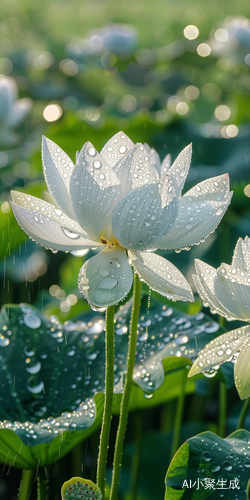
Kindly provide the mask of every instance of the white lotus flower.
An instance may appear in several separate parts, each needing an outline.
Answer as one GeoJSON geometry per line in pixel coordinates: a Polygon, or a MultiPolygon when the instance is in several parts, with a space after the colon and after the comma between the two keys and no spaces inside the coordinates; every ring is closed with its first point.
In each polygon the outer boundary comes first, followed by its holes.
{"type": "Polygon", "coordinates": [[[190,286],[178,269],[165,259],[148,251],[156,248],[165,249],[181,249],[197,243],[215,229],[223,216],[230,202],[229,182],[227,174],[202,182],[181,197],[181,193],[189,168],[191,157],[191,146],[185,147],[171,167],[168,155],[160,166],[159,157],[155,151],[139,143],[135,145],[122,131],[110,139],[99,154],[91,143],[87,142],[77,156],[76,166],[61,148],[48,139],[44,138],[42,151],[45,177],[50,195],[44,201],[22,193],[14,192],[12,206],[16,219],[29,236],[37,242],[50,249],[86,253],[89,248],[100,247],[101,252],[87,260],[80,271],[78,284],[81,291],[89,303],[97,307],[105,307],[116,304],[128,294],[132,284],[133,276],[130,263],[149,286],[163,295],[174,300],[193,301],[193,296],[190,286]]]}
{"type": "MultiPolygon", "coordinates": [[[[244,241],[240,238],[237,243],[233,256],[232,265],[228,265],[224,263],[216,270],[212,267],[197,259],[195,265],[197,275],[193,277],[198,292],[206,306],[210,306],[212,313],[217,313],[225,317],[229,320],[238,320],[250,322],[250,240],[247,236],[244,241]]],[[[212,370],[217,370],[221,364],[232,359],[235,363],[234,371],[235,383],[240,396],[243,399],[250,396],[250,325],[226,333],[218,337],[206,345],[199,354],[188,375],[192,376],[203,371],[212,370]]]]}

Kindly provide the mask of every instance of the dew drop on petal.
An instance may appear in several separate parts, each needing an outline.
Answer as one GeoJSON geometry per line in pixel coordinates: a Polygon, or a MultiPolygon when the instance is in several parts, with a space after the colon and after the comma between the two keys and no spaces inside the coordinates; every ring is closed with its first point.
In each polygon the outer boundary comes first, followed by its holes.
{"type": "Polygon", "coordinates": [[[80,235],[71,231],[67,230],[69,229],[63,228],[62,229],[63,232],[68,238],[73,239],[79,239],[80,237],[80,235]]]}
{"type": "Polygon", "coordinates": [[[118,281],[116,278],[106,278],[100,282],[98,286],[99,288],[104,289],[112,289],[117,285],[118,281]]]}
{"type": "Polygon", "coordinates": [[[96,150],[92,147],[91,146],[88,150],[88,154],[93,157],[96,155],[96,150]]]}
{"type": "Polygon", "coordinates": [[[123,145],[123,146],[120,147],[119,150],[120,153],[123,154],[127,151],[127,147],[123,145]]]}
{"type": "Polygon", "coordinates": [[[109,271],[105,269],[101,269],[98,271],[99,275],[105,277],[103,276],[108,276],[109,275],[109,271]]]}
{"type": "Polygon", "coordinates": [[[95,169],[100,169],[102,165],[100,161],[99,160],[95,160],[97,161],[94,161],[93,165],[95,169]]]}

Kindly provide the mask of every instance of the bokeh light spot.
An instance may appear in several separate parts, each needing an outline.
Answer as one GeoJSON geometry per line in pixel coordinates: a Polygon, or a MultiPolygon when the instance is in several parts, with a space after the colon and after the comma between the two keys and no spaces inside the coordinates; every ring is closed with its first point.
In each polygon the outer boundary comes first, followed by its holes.
{"type": "Polygon", "coordinates": [[[188,113],[189,109],[189,107],[187,103],[183,102],[179,102],[176,107],[176,112],[180,115],[186,115],[188,113]]]}
{"type": "Polygon", "coordinates": [[[197,38],[199,34],[199,31],[197,27],[193,25],[190,25],[186,26],[183,32],[186,39],[187,38],[189,40],[193,40],[197,38]]]}
{"type": "Polygon", "coordinates": [[[217,120],[222,121],[227,121],[231,114],[231,111],[229,107],[225,105],[220,105],[218,106],[217,106],[214,112],[214,114],[217,120]]]}
{"type": "Polygon", "coordinates": [[[198,55],[202,57],[207,57],[209,56],[211,52],[211,48],[209,44],[205,43],[200,43],[202,44],[198,45],[197,50],[198,55]]]}
{"type": "Polygon", "coordinates": [[[217,29],[215,32],[214,36],[216,40],[220,42],[224,42],[228,40],[229,36],[229,34],[227,30],[223,29],[217,29]]]}
{"type": "Polygon", "coordinates": [[[51,105],[46,106],[43,112],[43,115],[46,121],[50,122],[57,121],[62,115],[62,109],[59,105],[55,104],[51,104],[51,105]]]}
{"type": "Polygon", "coordinates": [[[200,92],[198,88],[195,86],[191,85],[187,87],[186,88],[184,92],[185,97],[189,100],[196,100],[200,96],[200,92]]]}

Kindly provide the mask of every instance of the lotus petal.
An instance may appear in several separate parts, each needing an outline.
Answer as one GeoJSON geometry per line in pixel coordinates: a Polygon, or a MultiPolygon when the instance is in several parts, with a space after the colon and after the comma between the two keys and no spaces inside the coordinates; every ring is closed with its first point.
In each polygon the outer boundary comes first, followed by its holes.
{"type": "Polygon", "coordinates": [[[216,296],[223,306],[230,310],[231,314],[236,318],[245,321],[250,321],[250,275],[242,270],[233,267],[223,263],[217,271],[217,274],[214,281],[214,287],[216,296]]]}
{"type": "Polygon", "coordinates": [[[143,280],[154,290],[170,299],[185,301],[192,301],[194,300],[191,288],[184,276],[182,274],[174,265],[164,258],[153,253],[143,252],[135,252],[129,251],[129,257],[133,266],[143,280]]]}
{"type": "Polygon", "coordinates": [[[213,369],[215,366],[219,366],[223,363],[229,361],[234,357],[238,357],[240,351],[244,350],[246,345],[249,344],[250,338],[250,326],[246,326],[231,331],[219,336],[210,342],[200,351],[198,356],[191,368],[187,377],[191,377],[199,373],[213,369]]]}
{"type": "Polygon", "coordinates": [[[134,148],[129,151],[127,155],[122,158],[119,163],[117,163],[114,169],[121,184],[123,188],[123,193],[126,194],[143,186],[158,182],[159,180],[159,175],[156,168],[152,165],[147,148],[140,143],[137,143],[134,148]]]}
{"type": "Polygon", "coordinates": [[[233,256],[232,265],[233,267],[238,268],[248,273],[250,273],[250,239],[247,237],[245,237],[244,242],[240,237],[237,243],[234,252],[233,256]]]}
{"type": "Polygon", "coordinates": [[[114,209],[112,220],[112,229],[116,239],[123,247],[133,250],[142,250],[156,247],[155,242],[165,235],[174,222],[176,216],[178,203],[171,180],[167,175],[158,183],[144,186],[132,192],[122,199],[114,209]]]}
{"type": "Polygon", "coordinates": [[[86,143],[79,154],[77,161],[78,162],[71,177],[70,186],[70,192],[73,209],[79,223],[89,235],[98,241],[113,239],[108,233],[110,233],[109,227],[111,222],[112,212],[115,206],[122,197],[122,188],[116,174],[103,158],[97,152],[91,143],[86,143]]]}
{"type": "Polygon", "coordinates": [[[101,151],[101,155],[106,161],[110,166],[114,167],[123,157],[130,150],[134,147],[134,144],[130,138],[125,134],[121,131],[112,137],[105,145],[101,151]]]}
{"type": "Polygon", "coordinates": [[[52,141],[44,137],[43,136],[42,150],[42,154],[44,173],[49,192],[57,204],[66,215],[72,219],[76,219],[72,206],[69,193],[69,189],[70,177],[74,168],[74,164],[65,152],[52,141]]]}
{"type": "MultiPolygon", "coordinates": [[[[177,157],[173,164],[167,171],[168,175],[171,177],[176,193],[177,197],[180,197],[190,166],[192,151],[192,144],[184,148],[177,157]]],[[[165,157],[163,171],[167,168],[169,159],[165,157]]]]}
{"type": "Polygon", "coordinates": [[[218,298],[215,289],[215,280],[217,276],[217,272],[214,268],[203,262],[198,259],[195,259],[195,267],[197,275],[194,275],[193,278],[196,288],[203,301],[205,305],[209,305],[212,312],[217,313],[225,317],[229,320],[241,319],[237,317],[224,305],[221,302],[218,298]]]}
{"type": "Polygon", "coordinates": [[[126,297],[132,285],[133,277],[132,270],[127,258],[126,251],[117,246],[115,248],[107,247],[97,255],[89,259],[83,266],[80,271],[78,282],[78,285],[81,292],[89,302],[89,303],[101,308],[116,304],[126,297]]]}
{"type": "Polygon", "coordinates": [[[37,211],[22,207],[13,202],[11,202],[12,209],[17,220],[22,229],[35,241],[45,247],[54,250],[71,251],[87,249],[97,246],[96,243],[88,238],[83,237],[76,233],[61,227],[61,225],[37,211]]]}
{"type": "Polygon", "coordinates": [[[184,196],[179,199],[179,208],[177,216],[173,226],[162,241],[156,243],[157,248],[166,249],[184,249],[198,243],[215,230],[225,213],[231,200],[232,193],[226,192],[223,200],[219,201],[209,200],[211,199],[203,200],[198,199],[194,196],[184,196]]]}

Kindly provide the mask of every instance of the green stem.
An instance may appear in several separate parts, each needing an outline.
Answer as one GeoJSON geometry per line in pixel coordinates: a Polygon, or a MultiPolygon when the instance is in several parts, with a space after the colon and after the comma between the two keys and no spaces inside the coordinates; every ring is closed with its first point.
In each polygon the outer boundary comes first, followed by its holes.
{"type": "Polygon", "coordinates": [[[22,473],[21,481],[20,486],[18,497],[18,500],[28,500],[30,496],[33,484],[35,474],[35,470],[28,470],[24,469],[22,473]]]}
{"type": "Polygon", "coordinates": [[[120,412],[119,424],[117,432],[114,456],[112,481],[111,485],[110,500],[117,500],[122,458],[123,446],[126,429],[128,415],[130,394],[131,392],[133,381],[133,372],[135,361],[137,338],[137,328],[140,309],[141,295],[141,283],[138,275],[134,272],[134,282],[133,297],[134,299],[131,317],[129,342],[127,364],[127,371],[125,377],[125,381],[123,394],[121,403],[120,412]]]}
{"type": "Polygon", "coordinates": [[[246,500],[250,500],[250,478],[248,481],[246,495],[246,500]]]}
{"type": "Polygon", "coordinates": [[[105,487],[106,467],[108,448],[110,429],[112,414],[113,397],[114,375],[114,318],[115,306],[111,306],[107,308],[106,315],[106,335],[105,350],[106,360],[105,383],[105,394],[104,409],[100,439],[99,452],[97,466],[97,484],[100,488],[104,499],[105,497],[105,487]]]}
{"type": "Polygon", "coordinates": [[[223,438],[225,437],[226,431],[226,425],[227,405],[227,391],[226,386],[224,382],[220,382],[219,391],[219,410],[218,431],[218,435],[223,438]]]}
{"type": "Polygon", "coordinates": [[[185,397],[185,389],[187,374],[185,369],[184,368],[183,373],[182,382],[180,390],[180,394],[177,403],[177,407],[175,417],[174,430],[172,443],[171,450],[171,458],[172,458],[178,449],[179,445],[180,433],[184,407],[185,397]]]}
{"type": "Polygon", "coordinates": [[[242,429],[244,426],[244,422],[247,415],[248,411],[250,407],[250,397],[244,401],[244,404],[241,410],[241,411],[238,422],[236,430],[242,429]]]}
{"type": "Polygon", "coordinates": [[[37,500],[49,500],[49,477],[46,468],[42,469],[40,469],[38,473],[37,484],[37,500]]]}
{"type": "Polygon", "coordinates": [[[141,448],[142,436],[142,428],[140,414],[136,412],[134,415],[135,435],[135,443],[136,447],[134,456],[133,457],[131,468],[131,486],[130,490],[131,492],[130,496],[130,500],[136,500],[137,481],[138,477],[138,473],[140,457],[141,448]]]}

